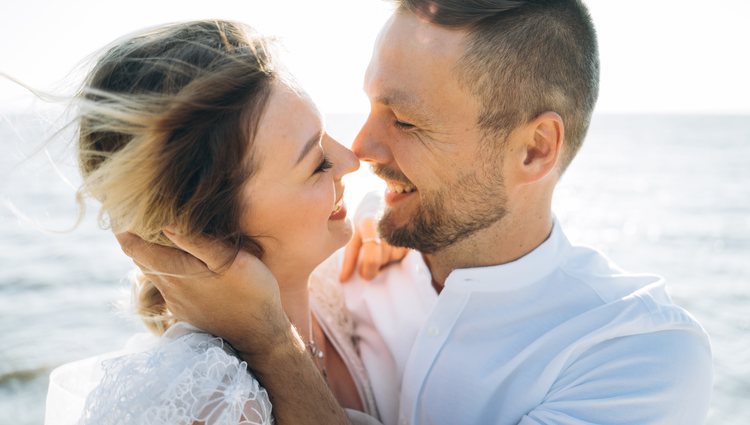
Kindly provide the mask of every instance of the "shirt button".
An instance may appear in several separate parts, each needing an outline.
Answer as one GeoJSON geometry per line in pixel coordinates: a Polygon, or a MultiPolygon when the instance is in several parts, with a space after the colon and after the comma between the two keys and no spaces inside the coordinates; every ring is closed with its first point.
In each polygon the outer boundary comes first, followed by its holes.
{"type": "Polygon", "coordinates": [[[428,335],[433,337],[439,335],[439,328],[435,326],[432,326],[428,328],[428,335]]]}

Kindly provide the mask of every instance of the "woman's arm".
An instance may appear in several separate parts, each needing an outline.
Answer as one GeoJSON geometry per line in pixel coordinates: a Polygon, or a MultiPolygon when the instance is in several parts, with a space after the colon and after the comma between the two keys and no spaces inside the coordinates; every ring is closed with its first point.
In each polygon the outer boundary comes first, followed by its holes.
{"type": "MultiPolygon", "coordinates": [[[[73,370],[63,371],[63,384],[77,392],[80,380],[89,377],[97,381],[82,393],[83,399],[80,410],[74,406],[58,406],[58,411],[47,412],[47,423],[75,423],[81,425],[140,425],[146,423],[157,425],[198,422],[207,425],[235,425],[239,422],[250,425],[271,425],[273,421],[271,401],[267,392],[248,368],[247,363],[238,359],[222,340],[193,328],[185,323],[176,323],[159,339],[140,349],[127,348],[119,352],[99,357],[72,365],[73,370]],[[73,412],[66,414],[71,407],[73,412]]],[[[52,379],[61,378],[57,372],[52,379]]]]}

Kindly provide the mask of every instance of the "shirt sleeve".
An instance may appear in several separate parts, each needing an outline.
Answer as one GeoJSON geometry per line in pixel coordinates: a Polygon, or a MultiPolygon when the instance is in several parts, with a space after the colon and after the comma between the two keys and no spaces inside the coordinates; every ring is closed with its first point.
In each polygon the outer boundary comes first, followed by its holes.
{"type": "Polygon", "coordinates": [[[712,366],[710,346],[707,337],[701,331],[673,330],[617,338],[600,344],[586,352],[568,367],[555,383],[544,401],[522,418],[519,425],[639,424],[680,425],[703,424],[708,412],[712,383],[712,366]]]}

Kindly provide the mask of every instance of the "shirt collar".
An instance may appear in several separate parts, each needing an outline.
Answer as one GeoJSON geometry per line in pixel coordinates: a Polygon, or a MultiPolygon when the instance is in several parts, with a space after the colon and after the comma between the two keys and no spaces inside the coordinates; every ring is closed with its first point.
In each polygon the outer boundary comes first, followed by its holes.
{"type": "Polygon", "coordinates": [[[565,253],[570,249],[571,245],[561,228],[559,223],[555,217],[550,235],[543,243],[526,255],[509,263],[493,266],[459,269],[450,273],[445,283],[445,288],[451,291],[484,292],[502,292],[515,290],[533,284],[551,273],[560,266],[565,257],[565,253]]]}

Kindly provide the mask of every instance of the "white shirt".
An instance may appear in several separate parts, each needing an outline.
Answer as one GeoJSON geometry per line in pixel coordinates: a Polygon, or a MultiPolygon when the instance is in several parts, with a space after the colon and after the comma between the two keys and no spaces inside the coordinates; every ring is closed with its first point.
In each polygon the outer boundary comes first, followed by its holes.
{"type": "Polygon", "coordinates": [[[384,424],[696,424],[704,423],[708,409],[712,380],[711,353],[707,334],[686,311],[673,304],[666,293],[663,280],[655,276],[627,274],[594,249],[572,246],[556,222],[549,239],[518,261],[498,266],[457,270],[450,274],[439,297],[432,291],[429,274],[419,254],[414,253],[368,284],[357,279],[345,285],[348,307],[353,310],[363,360],[370,374],[384,424]],[[382,407],[388,391],[401,390],[397,415],[393,406],[382,407]],[[393,384],[403,371],[402,385],[393,384]]]}

